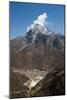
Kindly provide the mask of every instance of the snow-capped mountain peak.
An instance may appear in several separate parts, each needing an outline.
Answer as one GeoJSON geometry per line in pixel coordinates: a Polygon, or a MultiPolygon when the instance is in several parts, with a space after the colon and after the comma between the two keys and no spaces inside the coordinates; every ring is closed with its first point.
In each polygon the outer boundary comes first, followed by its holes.
{"type": "Polygon", "coordinates": [[[43,26],[39,24],[37,24],[32,28],[32,32],[34,32],[36,34],[40,32],[40,33],[45,34],[46,34],[47,30],[48,29],[43,26]]]}
{"type": "Polygon", "coordinates": [[[36,24],[34,27],[27,32],[26,37],[28,40],[34,42],[36,39],[38,35],[38,34],[42,36],[43,35],[49,35],[49,31],[48,28],[39,24],[36,24]]]}

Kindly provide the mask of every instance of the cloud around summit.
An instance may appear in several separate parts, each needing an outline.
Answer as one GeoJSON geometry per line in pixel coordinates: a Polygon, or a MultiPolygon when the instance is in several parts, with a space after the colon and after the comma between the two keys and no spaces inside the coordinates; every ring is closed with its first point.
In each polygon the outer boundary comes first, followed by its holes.
{"type": "Polygon", "coordinates": [[[28,31],[33,28],[36,24],[39,24],[43,26],[44,28],[46,23],[47,23],[46,20],[48,17],[47,18],[47,13],[45,11],[44,13],[38,16],[36,20],[34,20],[32,24],[29,26],[27,26],[27,31],[28,31]]]}

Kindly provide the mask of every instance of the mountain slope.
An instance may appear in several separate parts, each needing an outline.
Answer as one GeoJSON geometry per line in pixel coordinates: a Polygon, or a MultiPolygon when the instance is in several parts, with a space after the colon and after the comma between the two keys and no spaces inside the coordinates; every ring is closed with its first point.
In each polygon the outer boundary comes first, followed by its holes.
{"type": "Polygon", "coordinates": [[[45,28],[38,24],[35,25],[35,26],[26,33],[25,37],[18,37],[11,40],[10,41],[10,75],[10,96],[11,98],[22,97],[43,96],[47,96],[64,95],[65,93],[65,73],[64,71],[65,63],[64,46],[64,36],[63,36],[60,34],[56,34],[53,32],[52,32],[47,28],[45,28]]]}
{"type": "Polygon", "coordinates": [[[41,25],[37,24],[36,24],[33,29],[32,29],[27,32],[25,37],[24,38],[20,37],[17,38],[12,40],[11,40],[10,44],[11,42],[11,66],[22,68],[28,69],[29,68],[35,68],[43,70],[48,69],[53,69],[54,66],[51,65],[54,65],[55,65],[55,66],[55,67],[59,66],[59,69],[61,65],[64,66],[64,63],[63,64],[62,62],[64,62],[64,39],[63,40],[64,36],[57,34],[51,32],[51,34],[49,34],[49,31],[46,27],[46,31],[41,25]],[[61,63],[59,63],[58,63],[59,61],[60,60],[62,60],[61,63]],[[57,64],[55,63],[59,64],[60,65],[56,65],[54,64],[57,64]],[[57,61],[57,58],[60,59],[57,61]]]}

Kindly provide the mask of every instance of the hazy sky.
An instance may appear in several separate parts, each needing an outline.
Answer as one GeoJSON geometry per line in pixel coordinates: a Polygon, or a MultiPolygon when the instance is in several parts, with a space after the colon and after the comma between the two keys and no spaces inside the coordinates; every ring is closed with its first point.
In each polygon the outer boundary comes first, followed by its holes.
{"type": "Polygon", "coordinates": [[[55,5],[51,4],[53,5],[49,4],[37,4],[33,3],[35,4],[29,3],[15,2],[10,2],[10,37],[13,38],[21,35],[24,36],[26,32],[27,26],[30,26],[33,22],[33,21],[37,19],[37,17],[43,14],[44,13],[48,14],[47,15],[47,21],[46,19],[47,23],[47,27],[51,30],[55,32],[60,32],[58,33],[64,34],[64,5],[57,5],[53,4],[55,5]]]}

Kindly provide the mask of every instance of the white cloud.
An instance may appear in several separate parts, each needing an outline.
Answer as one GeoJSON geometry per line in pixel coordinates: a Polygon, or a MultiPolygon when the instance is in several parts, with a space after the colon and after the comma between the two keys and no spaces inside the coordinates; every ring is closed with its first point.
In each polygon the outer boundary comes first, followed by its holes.
{"type": "Polygon", "coordinates": [[[27,26],[27,31],[28,31],[33,28],[36,24],[39,24],[43,26],[44,28],[46,23],[47,24],[46,20],[47,18],[47,13],[44,12],[43,14],[38,16],[36,20],[35,20],[32,22],[34,23],[29,26],[27,26]]]}

